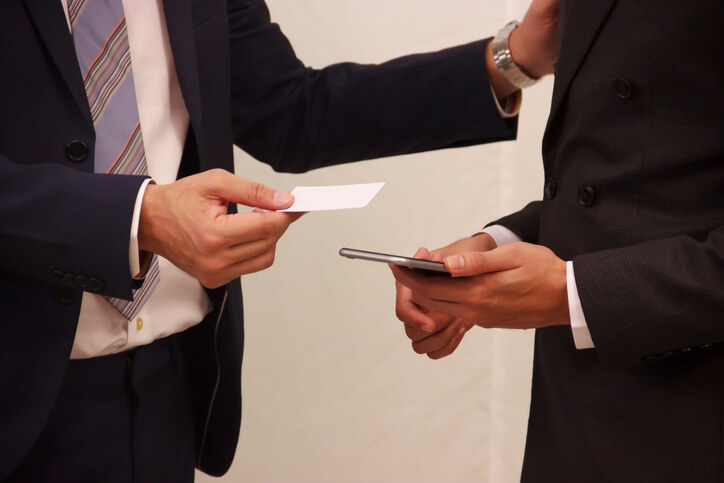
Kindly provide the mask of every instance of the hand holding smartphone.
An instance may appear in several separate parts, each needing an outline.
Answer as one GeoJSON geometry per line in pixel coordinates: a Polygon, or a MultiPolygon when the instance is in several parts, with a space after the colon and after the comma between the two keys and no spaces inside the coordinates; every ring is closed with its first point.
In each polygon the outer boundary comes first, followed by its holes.
{"type": "Polygon", "coordinates": [[[342,248],[339,252],[340,255],[349,258],[367,260],[402,266],[408,268],[424,272],[429,275],[434,275],[451,276],[445,267],[444,263],[435,261],[418,259],[409,257],[347,248],[342,248]]]}

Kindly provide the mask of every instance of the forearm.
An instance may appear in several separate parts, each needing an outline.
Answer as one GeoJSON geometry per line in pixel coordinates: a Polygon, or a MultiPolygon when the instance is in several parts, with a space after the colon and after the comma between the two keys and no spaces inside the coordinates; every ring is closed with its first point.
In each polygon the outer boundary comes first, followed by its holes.
{"type": "MultiPolygon", "coordinates": [[[[237,118],[246,122],[235,124],[235,141],[257,158],[270,162],[275,169],[285,171],[301,171],[333,164],[436,149],[471,145],[515,138],[517,119],[502,119],[495,104],[484,65],[484,43],[480,42],[434,54],[406,57],[377,66],[339,64],[320,71],[307,71],[284,95],[276,112],[259,112],[258,104],[249,110],[236,110],[237,118]]],[[[244,95],[238,92],[234,97],[235,106],[244,95]]]]}
{"type": "Polygon", "coordinates": [[[508,139],[515,137],[516,119],[502,120],[493,98],[485,62],[485,40],[435,53],[407,56],[378,65],[336,64],[321,70],[307,69],[297,58],[289,43],[276,25],[270,22],[264,3],[256,0],[245,8],[230,8],[232,103],[235,142],[254,156],[270,164],[277,170],[298,171],[356,160],[508,139]]]}

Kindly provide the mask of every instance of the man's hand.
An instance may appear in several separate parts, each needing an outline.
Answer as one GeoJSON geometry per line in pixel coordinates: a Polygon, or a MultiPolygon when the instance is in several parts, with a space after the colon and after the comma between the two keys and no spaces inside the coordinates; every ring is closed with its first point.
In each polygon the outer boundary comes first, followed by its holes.
{"type": "MultiPolygon", "coordinates": [[[[559,0],[533,0],[519,26],[509,36],[509,47],[514,61],[526,72],[531,76],[537,78],[554,72],[553,66],[558,57],[559,49],[559,0]]],[[[518,89],[507,81],[497,69],[492,56],[492,41],[486,47],[486,65],[493,90],[499,99],[503,99],[518,89]]]]}
{"type": "MultiPolygon", "coordinates": [[[[397,291],[396,308],[397,317],[405,324],[405,333],[411,341],[413,350],[419,354],[425,354],[432,359],[439,359],[454,353],[467,331],[474,326],[474,323],[420,306],[413,301],[411,289],[397,282],[396,287],[397,291]]],[[[420,248],[415,255],[416,258],[429,259],[440,261],[446,256],[476,250],[482,251],[495,248],[496,244],[488,234],[481,234],[474,237],[463,239],[435,251],[431,255],[426,248],[420,248]]]]}
{"type": "Polygon", "coordinates": [[[533,77],[540,77],[553,73],[553,64],[557,61],[559,50],[559,0],[533,0],[520,25],[511,34],[509,40],[509,46],[514,61],[533,77]]]}
{"type": "Polygon", "coordinates": [[[566,263],[545,247],[524,243],[512,243],[486,252],[472,252],[447,256],[443,260],[454,278],[430,277],[397,267],[391,267],[397,282],[410,290],[410,302],[428,310],[444,313],[486,328],[516,328],[520,329],[537,328],[554,325],[565,325],[570,323],[566,286],[566,263]]]}
{"type": "Polygon", "coordinates": [[[200,281],[205,287],[212,288],[218,287],[243,274],[259,271],[271,266],[274,260],[276,243],[291,223],[300,217],[300,213],[279,213],[263,211],[288,208],[293,202],[292,194],[276,191],[263,185],[240,178],[226,171],[217,169],[196,174],[167,185],[148,185],[142,204],[139,229],[139,248],[162,256],[200,281]],[[237,203],[257,208],[251,213],[227,214],[228,203],[237,203]]]}

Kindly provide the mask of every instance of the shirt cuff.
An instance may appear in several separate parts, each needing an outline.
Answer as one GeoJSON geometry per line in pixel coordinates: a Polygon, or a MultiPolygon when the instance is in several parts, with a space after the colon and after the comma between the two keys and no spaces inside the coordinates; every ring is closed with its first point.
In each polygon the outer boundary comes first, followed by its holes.
{"type": "Polygon", "coordinates": [[[486,233],[492,237],[498,247],[511,243],[516,242],[520,242],[521,240],[516,234],[509,229],[501,225],[492,225],[485,228],[476,234],[482,233],[486,233]]]}
{"type": "Polygon", "coordinates": [[[500,101],[495,93],[491,83],[490,87],[495,104],[501,117],[505,119],[516,117],[519,113],[520,108],[522,101],[522,91],[519,89],[508,96],[504,98],[504,103],[501,107],[500,101]]]}
{"type": "Polygon", "coordinates": [[[144,277],[152,258],[150,253],[146,252],[140,253],[138,246],[138,233],[140,221],[140,214],[144,195],[146,190],[152,179],[149,178],[143,182],[139,189],[134,208],[131,228],[129,250],[130,275],[135,279],[141,279],[144,277]]]}
{"type": "Polygon", "coordinates": [[[595,348],[589,329],[586,322],[576,284],[572,261],[567,261],[566,266],[567,291],[570,320],[572,333],[575,345],[577,349],[586,349],[595,348]]]}

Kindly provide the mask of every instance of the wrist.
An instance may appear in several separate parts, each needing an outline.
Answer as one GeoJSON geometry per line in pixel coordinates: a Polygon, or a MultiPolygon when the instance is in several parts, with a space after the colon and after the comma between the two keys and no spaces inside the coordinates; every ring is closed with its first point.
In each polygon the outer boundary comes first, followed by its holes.
{"type": "Polygon", "coordinates": [[[534,60],[531,57],[524,41],[525,33],[521,33],[521,28],[519,27],[513,30],[510,34],[508,40],[509,49],[514,63],[527,75],[532,78],[537,79],[542,75],[538,75],[534,60]]]}
{"type": "MultiPolygon", "coordinates": [[[[515,20],[508,23],[498,31],[492,42],[492,54],[495,65],[497,69],[510,83],[519,88],[524,88],[534,85],[539,79],[533,76],[520,65],[513,57],[510,43],[511,37],[517,37],[512,34],[518,30],[520,23],[515,20]]],[[[518,57],[520,57],[523,50],[518,46],[518,57]]]]}
{"type": "Polygon", "coordinates": [[[497,244],[494,238],[489,234],[485,232],[481,232],[476,234],[471,237],[475,242],[476,247],[477,251],[488,251],[497,248],[497,244]]]}
{"type": "Polygon", "coordinates": [[[513,30],[510,35],[508,40],[510,53],[514,61],[526,75],[535,79],[539,79],[544,76],[553,73],[553,68],[552,63],[546,62],[541,62],[540,57],[532,54],[529,47],[532,41],[527,38],[526,29],[519,27],[513,30]]]}
{"type": "Polygon", "coordinates": [[[492,40],[486,44],[485,55],[485,61],[490,83],[495,95],[499,101],[501,101],[519,89],[505,78],[496,66],[492,50],[492,40]]]}

